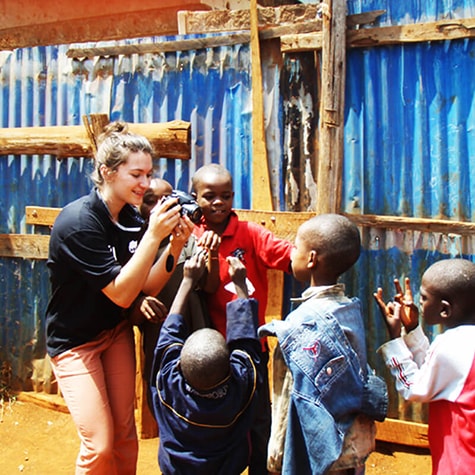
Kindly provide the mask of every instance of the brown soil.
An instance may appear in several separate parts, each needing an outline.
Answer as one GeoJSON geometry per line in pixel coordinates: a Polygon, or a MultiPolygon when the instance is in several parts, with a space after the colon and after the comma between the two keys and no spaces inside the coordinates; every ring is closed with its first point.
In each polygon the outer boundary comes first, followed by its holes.
{"type": "MultiPolygon", "coordinates": [[[[21,397],[12,404],[0,406],[0,471],[2,475],[13,475],[21,473],[36,475],[68,475],[74,473],[74,466],[79,444],[75,428],[69,414],[62,411],[43,407],[37,403],[21,397]]],[[[428,475],[431,471],[430,455],[427,450],[417,449],[378,442],[376,451],[368,458],[366,475],[428,475]]],[[[140,440],[139,448],[138,475],[159,474],[157,459],[158,439],[140,440]]]]}

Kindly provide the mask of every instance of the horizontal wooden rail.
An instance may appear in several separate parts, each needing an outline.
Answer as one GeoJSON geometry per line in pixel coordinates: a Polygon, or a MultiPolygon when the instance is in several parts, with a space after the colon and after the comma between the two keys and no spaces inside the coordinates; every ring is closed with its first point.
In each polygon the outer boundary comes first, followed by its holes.
{"type": "Polygon", "coordinates": [[[388,418],[383,422],[377,422],[376,425],[377,430],[376,439],[381,441],[405,445],[422,448],[429,448],[428,439],[428,426],[429,425],[415,422],[388,418]]]}
{"type": "MultiPolygon", "coordinates": [[[[345,214],[360,227],[429,232],[438,232],[449,235],[469,235],[475,233],[475,223],[455,221],[418,218],[390,216],[345,214]]],[[[268,228],[277,236],[285,239],[294,240],[298,227],[316,214],[311,212],[284,212],[241,210],[236,210],[241,219],[256,222],[268,228]]],[[[39,259],[47,259],[49,236],[33,234],[2,234],[0,238],[0,257],[9,257],[39,259]]],[[[31,206],[26,206],[26,223],[30,225],[51,227],[62,208],[54,208],[31,206]]]]}
{"type": "MultiPolygon", "coordinates": [[[[53,155],[59,158],[72,157],[93,157],[93,149],[90,138],[84,126],[56,126],[0,128],[0,155],[53,155]]],[[[157,157],[177,159],[191,159],[191,123],[179,120],[157,123],[129,123],[129,131],[148,137],[157,157]]]]}

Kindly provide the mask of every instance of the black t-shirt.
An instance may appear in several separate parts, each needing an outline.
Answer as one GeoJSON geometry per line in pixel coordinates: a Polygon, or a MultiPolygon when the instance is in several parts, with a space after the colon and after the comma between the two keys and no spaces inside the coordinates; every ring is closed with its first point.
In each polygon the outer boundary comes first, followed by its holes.
{"type": "Polygon", "coordinates": [[[47,265],[49,269],[52,289],[52,294],[46,313],[46,341],[48,354],[52,357],[94,339],[101,331],[115,327],[123,318],[123,309],[107,298],[102,291],[119,273],[121,268],[130,258],[135,251],[144,231],[143,221],[136,209],[128,204],[120,212],[118,225],[111,220],[107,207],[95,189],[90,194],[70,203],[61,211],[54,224],[52,231],[47,265]]]}

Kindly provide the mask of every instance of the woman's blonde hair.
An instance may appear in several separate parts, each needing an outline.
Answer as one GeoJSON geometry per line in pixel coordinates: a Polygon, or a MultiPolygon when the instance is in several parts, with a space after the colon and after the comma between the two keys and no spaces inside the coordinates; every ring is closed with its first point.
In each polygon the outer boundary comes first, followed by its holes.
{"type": "Polygon", "coordinates": [[[140,135],[129,132],[127,123],[119,121],[109,123],[105,128],[103,132],[98,139],[98,148],[95,159],[95,168],[91,175],[91,179],[97,187],[101,187],[104,183],[104,178],[100,170],[101,166],[104,165],[112,172],[116,171],[120,165],[127,162],[130,153],[137,152],[144,152],[153,155],[153,149],[148,139],[140,135]]]}

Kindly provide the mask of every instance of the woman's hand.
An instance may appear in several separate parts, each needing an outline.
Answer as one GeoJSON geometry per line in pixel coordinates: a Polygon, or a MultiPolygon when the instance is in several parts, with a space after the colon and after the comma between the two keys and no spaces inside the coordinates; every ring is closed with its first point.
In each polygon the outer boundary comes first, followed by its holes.
{"type": "Polygon", "coordinates": [[[177,225],[173,230],[171,234],[171,243],[172,247],[177,246],[181,250],[189,238],[192,233],[194,226],[193,222],[190,220],[188,216],[184,215],[185,216],[181,216],[177,225]]]}
{"type": "Polygon", "coordinates": [[[156,205],[151,211],[148,226],[148,231],[158,238],[160,242],[171,234],[180,223],[181,217],[180,210],[181,208],[178,204],[178,199],[171,198],[156,205]]]}

